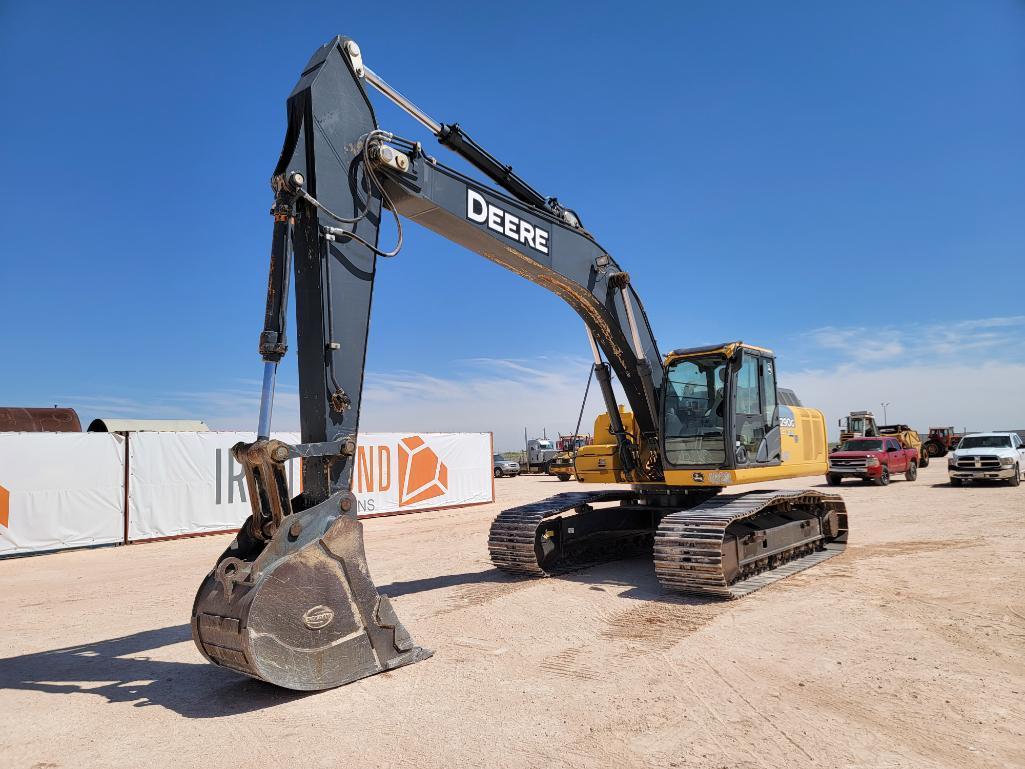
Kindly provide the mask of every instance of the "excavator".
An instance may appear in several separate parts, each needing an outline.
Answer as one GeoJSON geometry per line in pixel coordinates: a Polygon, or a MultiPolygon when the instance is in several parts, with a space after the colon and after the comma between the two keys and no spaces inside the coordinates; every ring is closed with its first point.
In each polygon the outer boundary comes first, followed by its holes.
{"type": "Polygon", "coordinates": [[[339,35],[314,52],[288,99],[286,138],[271,180],[273,229],[264,325],[259,341],[264,373],[256,441],[234,445],[232,454],[245,470],[252,512],[198,589],[192,612],[193,641],[210,662],[295,691],[327,689],[426,659],[433,653],[415,642],[371,577],[351,483],[359,420],[368,329],[377,259],[395,256],[401,247],[403,219],[413,221],[558,295],[582,318],[606,412],[595,421],[596,443],[581,448],[575,461],[578,479],[602,489],[569,492],[500,512],[491,527],[487,545],[494,566],[511,574],[539,578],[639,554],[652,557],[656,576],[666,591],[733,599],[836,555],[846,546],[848,514],[840,496],[811,489],[727,491],[736,485],[823,474],[827,469],[824,416],[778,388],[774,355],[769,349],[737,341],[660,352],[630,275],[595,239],[572,208],[542,194],[472,139],[459,125],[438,123],[369,68],[356,41],[339,35]],[[286,352],[287,301],[294,291],[302,443],[291,445],[270,437],[277,368],[286,352]],[[489,185],[441,163],[420,143],[378,128],[370,88],[392,101],[486,178],[489,185]],[[291,495],[284,467],[289,458],[302,458],[302,492],[291,495]],[[378,238],[383,219],[394,218],[396,245],[382,249],[378,238]],[[629,406],[618,405],[612,377],[616,377],[629,406]]]}

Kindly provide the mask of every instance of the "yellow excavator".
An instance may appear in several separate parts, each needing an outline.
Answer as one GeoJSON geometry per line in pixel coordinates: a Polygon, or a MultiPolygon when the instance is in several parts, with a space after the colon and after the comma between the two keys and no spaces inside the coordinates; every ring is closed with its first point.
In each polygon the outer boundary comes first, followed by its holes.
{"type": "Polygon", "coordinates": [[[487,547],[497,569],[536,578],[638,554],[652,556],[657,577],[667,591],[733,599],[834,556],[845,548],[848,515],[838,495],[804,488],[726,493],[737,485],[826,473],[826,433],[822,414],[780,396],[772,351],[738,341],[661,353],[629,275],[583,225],[578,214],[555,198],[542,195],[453,124],[438,123],[366,66],[356,41],[338,36],[313,54],[288,100],[284,146],[272,177],[274,223],[265,318],[259,346],[265,369],[256,441],[232,448],[246,474],[252,513],[200,586],[191,616],[194,641],[207,660],[251,676],[300,691],[329,688],[428,658],[431,653],[415,643],[371,578],[351,487],[376,258],[395,256],[401,247],[403,219],[417,223],[551,291],[568,303],[582,319],[606,411],[595,423],[596,444],[579,449],[575,469],[580,482],[606,486],[592,491],[573,491],[501,512],[491,526],[487,547]],[[269,437],[277,366],[286,351],[286,304],[294,278],[302,442],[291,446],[269,437]],[[383,94],[491,181],[486,184],[442,164],[419,143],[379,129],[367,88],[383,94]],[[293,497],[288,488],[284,462],[302,457],[303,492],[293,497]],[[383,249],[377,240],[383,217],[395,217],[396,245],[383,249]],[[612,378],[617,378],[629,407],[617,405],[612,378]]]}

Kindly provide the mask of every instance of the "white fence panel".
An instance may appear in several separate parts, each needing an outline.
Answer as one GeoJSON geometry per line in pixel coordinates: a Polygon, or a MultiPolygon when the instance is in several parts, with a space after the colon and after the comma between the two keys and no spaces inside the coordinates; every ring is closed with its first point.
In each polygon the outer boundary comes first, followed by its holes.
{"type": "Polygon", "coordinates": [[[432,509],[489,503],[494,501],[492,433],[360,433],[352,486],[357,499],[359,516],[394,514],[432,509]]]}
{"type": "MultiPolygon", "coordinates": [[[[124,536],[124,437],[109,433],[0,433],[0,555],[120,542],[124,536]]],[[[139,432],[128,435],[129,482],[128,540],[135,541],[237,529],[251,512],[243,470],[229,452],[234,443],[255,440],[252,432],[139,432]]],[[[352,481],[360,516],[385,515],[493,502],[494,498],[491,433],[365,433],[360,436],[352,481]]],[[[293,494],[301,492],[300,461],[288,462],[289,483],[293,494]]],[[[274,436],[292,444],[300,441],[297,433],[282,433],[274,436]]]]}
{"type": "MultiPolygon", "coordinates": [[[[133,541],[237,529],[251,512],[243,467],[231,455],[231,447],[239,441],[255,441],[255,434],[244,432],[140,432],[130,434],[129,453],[130,487],[129,540],[133,541]]],[[[300,488],[299,461],[291,459],[288,464],[290,487],[296,494],[300,488]]],[[[298,442],[299,436],[291,432],[273,436],[290,443],[298,442]]]]}
{"type": "Polygon", "coordinates": [[[104,433],[0,433],[0,556],[120,542],[123,537],[124,477],[122,436],[104,433]]]}

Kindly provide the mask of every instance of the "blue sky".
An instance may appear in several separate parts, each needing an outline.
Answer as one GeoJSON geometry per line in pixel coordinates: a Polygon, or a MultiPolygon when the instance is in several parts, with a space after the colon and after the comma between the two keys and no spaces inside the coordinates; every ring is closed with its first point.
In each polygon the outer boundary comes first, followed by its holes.
{"type": "MultiPolygon", "coordinates": [[[[1025,427],[1025,307],[1025,4],[1018,2],[708,3],[475,4],[454,12],[452,5],[305,3],[282,14],[280,4],[0,3],[0,87],[7,110],[0,131],[3,166],[0,271],[7,320],[0,401],[13,405],[73,404],[86,419],[99,415],[198,417],[222,428],[250,428],[255,421],[260,330],[270,231],[268,179],[282,142],[285,99],[312,50],[338,32],[357,38],[369,65],[442,122],[456,122],[540,189],[570,205],[633,277],[663,350],[738,337],[777,349],[782,379],[830,416],[891,401],[891,418],[983,428],[1025,427]]],[[[409,228],[404,252],[379,267],[369,353],[364,429],[494,429],[500,449],[523,432],[571,430],[587,373],[587,348],[580,321],[552,295],[425,231],[409,228]]],[[[420,127],[388,105],[379,106],[381,127],[432,142],[420,127]]],[[[278,427],[294,428],[294,356],[285,367],[278,427]]]]}

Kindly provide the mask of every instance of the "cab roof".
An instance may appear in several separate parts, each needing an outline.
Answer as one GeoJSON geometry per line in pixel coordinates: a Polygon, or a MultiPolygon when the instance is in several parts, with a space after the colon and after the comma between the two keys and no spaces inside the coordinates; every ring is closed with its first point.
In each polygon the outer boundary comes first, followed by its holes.
{"type": "Polygon", "coordinates": [[[723,354],[730,357],[737,347],[771,355],[775,355],[771,350],[753,345],[738,340],[705,346],[689,348],[679,348],[667,354],[665,360],[666,364],[680,358],[692,357],[704,354],[723,354]]]}

